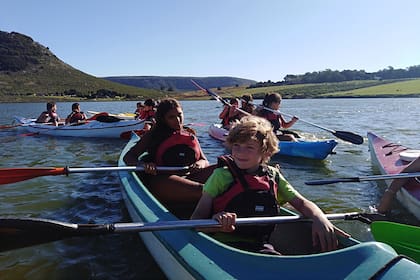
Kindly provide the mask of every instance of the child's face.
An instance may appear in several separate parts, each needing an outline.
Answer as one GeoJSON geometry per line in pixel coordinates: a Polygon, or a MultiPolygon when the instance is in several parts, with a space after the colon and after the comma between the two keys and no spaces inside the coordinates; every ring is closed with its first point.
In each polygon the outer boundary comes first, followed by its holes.
{"type": "Polygon", "coordinates": [[[232,146],[232,156],[235,162],[239,168],[251,171],[255,171],[259,166],[262,161],[262,154],[260,145],[258,141],[254,140],[248,140],[247,142],[241,143],[234,143],[232,146]]]}
{"type": "Polygon", "coordinates": [[[179,130],[182,128],[183,124],[183,112],[181,108],[179,107],[172,109],[167,112],[164,117],[166,123],[170,128],[175,130],[179,130]]]}
{"type": "Polygon", "coordinates": [[[282,102],[273,102],[269,104],[269,107],[274,110],[278,110],[280,107],[280,103],[282,102]]]}

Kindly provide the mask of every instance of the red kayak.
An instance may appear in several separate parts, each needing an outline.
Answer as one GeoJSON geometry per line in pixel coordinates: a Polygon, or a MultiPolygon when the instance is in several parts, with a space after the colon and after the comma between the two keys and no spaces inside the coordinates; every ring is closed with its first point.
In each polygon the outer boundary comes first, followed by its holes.
{"type": "MultiPolygon", "coordinates": [[[[369,131],[367,135],[369,144],[369,148],[371,155],[372,163],[378,166],[382,174],[396,174],[401,173],[402,170],[412,162],[407,161],[407,154],[410,154],[411,149],[402,145],[391,142],[380,137],[369,131]]],[[[420,183],[415,178],[411,178],[397,193],[397,198],[405,208],[406,208],[420,220],[420,183]]],[[[386,181],[388,185],[392,182],[390,181],[386,181]]]]}

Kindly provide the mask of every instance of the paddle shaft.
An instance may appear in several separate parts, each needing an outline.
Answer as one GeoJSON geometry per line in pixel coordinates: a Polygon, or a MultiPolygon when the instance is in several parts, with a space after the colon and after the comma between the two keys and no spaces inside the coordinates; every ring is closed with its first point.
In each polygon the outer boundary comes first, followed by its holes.
{"type": "MultiPolygon", "coordinates": [[[[221,226],[216,220],[209,219],[197,220],[186,220],[162,221],[147,223],[126,223],[104,224],[75,224],[52,220],[42,219],[33,219],[27,218],[23,219],[15,218],[0,218],[0,252],[10,250],[51,242],[67,238],[118,233],[143,232],[151,231],[211,228],[217,228],[221,226]]],[[[309,222],[312,220],[298,216],[276,216],[273,217],[238,218],[235,223],[239,226],[243,226],[263,224],[272,224],[296,222],[309,222]]],[[[381,215],[375,214],[367,214],[352,212],[353,213],[335,214],[326,214],[327,218],[331,220],[359,220],[366,223],[371,223],[371,218],[377,216],[383,219],[381,215]]]]}
{"type": "MultiPolygon", "coordinates": [[[[221,97],[215,93],[211,91],[208,89],[204,88],[197,83],[193,80],[190,81],[195,85],[195,86],[201,90],[206,92],[206,93],[222,103],[227,106],[232,107],[232,105],[228,102],[227,102],[221,97]]],[[[234,109],[242,113],[247,115],[251,115],[250,113],[243,110],[239,108],[236,108],[234,109]]]]}
{"type": "MultiPolygon", "coordinates": [[[[0,168],[0,185],[13,183],[22,181],[42,176],[64,175],[68,175],[70,173],[100,172],[111,171],[143,171],[145,167],[141,166],[118,166],[116,167],[82,167],[78,168],[74,167],[44,167],[38,168],[34,167],[30,168],[0,168]]],[[[186,171],[190,168],[187,166],[183,166],[179,167],[175,166],[157,166],[156,169],[158,171],[186,171]]]]}
{"type": "MultiPolygon", "coordinates": [[[[218,221],[211,219],[162,221],[146,223],[137,222],[127,223],[101,224],[77,224],[69,223],[53,220],[24,218],[20,219],[12,218],[0,218],[0,235],[14,234],[13,230],[23,231],[27,230],[34,234],[37,232],[49,231],[55,229],[63,233],[70,233],[75,236],[98,232],[99,234],[108,233],[138,232],[162,230],[175,230],[195,228],[195,229],[204,228],[217,228],[221,226],[218,221]]],[[[272,224],[294,222],[310,222],[310,219],[297,215],[295,216],[284,216],[262,217],[240,218],[236,218],[236,225],[241,226],[245,226],[263,224],[272,224]]],[[[325,214],[329,220],[352,220],[357,219],[362,215],[371,215],[369,214],[363,214],[356,212],[349,212],[351,213],[325,214]]]]}
{"type": "MultiPolygon", "coordinates": [[[[188,220],[166,221],[151,223],[120,223],[114,224],[114,232],[130,232],[162,230],[188,229],[193,228],[199,229],[202,228],[217,228],[221,226],[216,220],[208,219],[202,219],[200,220],[188,220]]],[[[312,220],[299,216],[277,216],[273,217],[264,217],[242,218],[236,218],[236,225],[241,226],[246,226],[264,224],[272,224],[294,222],[309,222],[312,220]]],[[[329,220],[345,220],[360,214],[356,212],[351,213],[337,214],[328,214],[326,215],[329,220]]]]}
{"type": "Polygon", "coordinates": [[[267,107],[260,105],[255,105],[258,107],[263,108],[263,109],[271,112],[278,115],[284,115],[292,118],[295,117],[299,119],[299,121],[306,123],[319,128],[327,131],[333,133],[335,133],[335,130],[330,129],[304,120],[296,116],[289,114],[284,113],[267,107]]]}
{"type": "MultiPolygon", "coordinates": [[[[68,174],[69,173],[80,173],[93,172],[114,171],[143,171],[145,167],[141,166],[114,166],[112,167],[99,167],[85,168],[81,168],[67,167],[68,174]]],[[[187,166],[177,167],[161,166],[157,166],[156,169],[160,171],[178,171],[187,170],[190,168],[187,166]]]]}
{"type": "Polygon", "coordinates": [[[416,172],[418,173],[400,173],[398,174],[380,175],[364,176],[356,177],[338,178],[309,181],[305,182],[305,184],[310,185],[322,185],[338,183],[343,182],[355,182],[370,181],[381,180],[394,179],[409,178],[416,177],[420,177],[420,172],[416,172]]]}
{"type": "MultiPolygon", "coordinates": [[[[331,133],[338,138],[351,143],[359,145],[363,143],[363,137],[360,136],[351,132],[345,131],[338,131],[327,128],[308,121],[302,119],[298,117],[299,121],[300,121],[316,127],[329,132],[331,133]]],[[[282,114],[289,117],[297,117],[292,115],[284,113],[281,112],[261,105],[257,105],[257,106],[274,113],[280,115],[282,114]]]]}

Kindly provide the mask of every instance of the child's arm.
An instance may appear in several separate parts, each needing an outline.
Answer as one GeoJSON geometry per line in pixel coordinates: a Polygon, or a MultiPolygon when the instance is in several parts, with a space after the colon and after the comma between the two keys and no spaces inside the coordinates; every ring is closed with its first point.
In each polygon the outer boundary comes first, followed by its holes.
{"type": "Polygon", "coordinates": [[[224,119],[229,112],[229,108],[231,108],[227,105],[224,105],[224,107],[222,111],[219,115],[219,119],[224,119]]]}
{"type": "Polygon", "coordinates": [[[285,121],[285,120],[280,114],[279,116],[281,123],[281,127],[286,129],[291,127],[294,123],[296,123],[297,120],[298,122],[298,118],[294,116],[293,117],[289,122],[285,121]]]}
{"type": "Polygon", "coordinates": [[[123,159],[126,164],[130,166],[130,165],[135,166],[137,165],[139,160],[139,156],[143,154],[147,149],[150,143],[150,134],[146,132],[141,138],[129,151],[124,157],[123,159]]]}
{"type": "Polygon", "coordinates": [[[336,233],[341,235],[345,237],[349,237],[350,235],[339,229],[334,226],[327,218],[320,208],[316,204],[309,200],[298,194],[289,202],[292,206],[306,217],[313,219],[312,236],[313,246],[319,246],[323,252],[329,251],[337,249],[338,242],[337,238],[336,233]]]}
{"type": "Polygon", "coordinates": [[[191,219],[206,219],[210,218],[211,214],[213,199],[208,193],[204,192],[203,192],[201,197],[191,217],[191,219]]]}
{"type": "MultiPolygon", "coordinates": [[[[203,192],[201,197],[190,219],[206,219],[210,218],[212,209],[213,199],[207,192],[203,192]]],[[[229,232],[233,231],[236,227],[234,225],[236,221],[236,214],[224,212],[220,212],[215,214],[212,218],[218,221],[222,226],[222,227],[218,229],[212,228],[206,229],[202,229],[203,232],[214,232],[218,231],[229,232]]]]}
{"type": "MultiPolygon", "coordinates": [[[[379,205],[377,209],[379,213],[386,213],[389,209],[396,193],[401,189],[401,187],[405,185],[410,178],[403,178],[401,179],[394,179],[383,195],[379,205]]],[[[412,172],[416,172],[420,171],[420,157],[419,157],[415,160],[409,165],[402,170],[401,173],[412,172]]]]}

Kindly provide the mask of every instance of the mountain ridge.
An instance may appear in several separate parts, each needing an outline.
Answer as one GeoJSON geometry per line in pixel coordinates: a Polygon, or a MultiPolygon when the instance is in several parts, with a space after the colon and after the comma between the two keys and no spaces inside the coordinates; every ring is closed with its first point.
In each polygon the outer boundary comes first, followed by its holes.
{"type": "Polygon", "coordinates": [[[108,77],[103,77],[103,79],[127,85],[143,88],[147,88],[159,90],[178,91],[190,91],[198,89],[191,83],[192,79],[207,88],[230,87],[248,86],[257,82],[254,80],[246,79],[235,77],[221,76],[211,77],[177,76],[112,76],[108,77]]]}
{"type": "MultiPolygon", "coordinates": [[[[61,60],[46,47],[26,35],[16,32],[9,32],[0,31],[0,100],[5,102],[36,101],[42,101],[54,99],[63,100],[95,100],[99,99],[132,100],[151,98],[159,99],[168,96],[180,96],[179,90],[183,91],[195,89],[190,80],[193,78],[203,83],[204,86],[221,87],[237,85],[244,85],[245,79],[230,77],[215,78],[211,77],[171,77],[149,76],[135,76],[134,80],[139,81],[138,77],[147,77],[147,83],[142,87],[117,82],[87,74],[75,68],[61,60]]],[[[131,76],[121,76],[120,80],[131,76]]]]}

